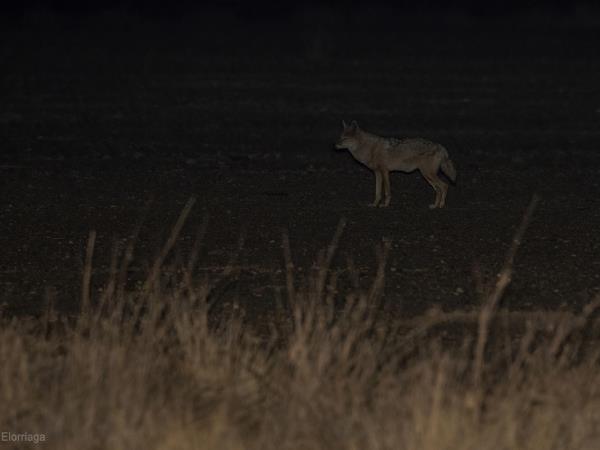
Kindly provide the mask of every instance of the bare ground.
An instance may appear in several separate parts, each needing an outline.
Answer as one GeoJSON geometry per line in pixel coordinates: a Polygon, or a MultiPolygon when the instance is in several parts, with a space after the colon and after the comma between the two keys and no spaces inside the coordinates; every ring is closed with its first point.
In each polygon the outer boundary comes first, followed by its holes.
{"type": "Polygon", "coordinates": [[[141,222],[130,278],[132,287],[144,274],[190,196],[198,199],[176,245],[175,257],[185,260],[203,223],[208,223],[195,274],[217,274],[231,262],[236,270],[218,285],[223,302],[236,300],[259,318],[268,312],[284,283],[282,232],[288,231],[297,275],[310,272],[318,252],[328,244],[341,217],[348,221],[332,266],[339,271],[340,290],[354,284],[367,289],[376,271],[376,247],[390,241],[384,299],[395,313],[414,316],[436,305],[447,311],[476,308],[480,301],[476,278],[493,279],[533,193],[542,198],[515,262],[515,274],[502,305],[512,310],[579,310],[600,288],[599,200],[600,95],[597,27],[578,23],[471,23],[381,28],[368,34],[351,19],[344,27],[323,13],[317,21],[297,19],[284,29],[235,24],[231,33],[215,34],[216,24],[196,18],[182,24],[111,22],[113,27],[59,20],[3,30],[0,180],[0,287],[7,314],[38,314],[50,298],[59,310],[77,312],[86,242],[90,230],[98,231],[93,274],[97,289],[108,275],[112,250],[126,241],[141,222]],[[417,173],[392,175],[393,204],[387,209],[368,208],[374,189],[373,176],[344,153],[332,149],[342,119],[357,119],[364,128],[385,135],[422,136],[445,144],[460,174],[443,210],[428,210],[434,193],[417,173]]]}

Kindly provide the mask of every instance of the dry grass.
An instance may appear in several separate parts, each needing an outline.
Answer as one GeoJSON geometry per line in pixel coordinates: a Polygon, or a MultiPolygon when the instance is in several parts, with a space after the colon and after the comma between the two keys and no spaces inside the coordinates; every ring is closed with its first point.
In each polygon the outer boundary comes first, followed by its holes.
{"type": "MultiPolygon", "coordinates": [[[[81,314],[74,321],[58,317],[50,310],[42,319],[4,319],[0,332],[0,432],[44,434],[47,449],[342,449],[595,449],[600,440],[600,377],[594,315],[600,298],[579,315],[537,316],[537,322],[531,322],[516,345],[493,334],[493,324],[504,283],[509,281],[512,259],[521,237],[516,238],[500,277],[485,296],[481,314],[474,314],[475,332],[453,346],[442,343],[434,330],[446,321],[460,323],[458,314],[434,314],[413,320],[411,329],[400,326],[400,319],[386,317],[379,302],[388,247],[380,248],[380,266],[369,292],[340,292],[330,266],[343,226],[342,222],[331,245],[317,259],[318,271],[299,288],[287,242],[284,236],[287,272],[287,297],[276,317],[272,339],[254,334],[252,325],[232,313],[215,318],[211,310],[211,280],[195,281],[191,263],[166,283],[159,270],[175,241],[172,235],[159,257],[161,263],[151,267],[146,284],[137,293],[124,289],[125,272],[133,251],[127,248],[120,260],[113,263],[114,273],[100,296],[90,295],[94,239],[91,233],[83,279],[81,314]]],[[[4,442],[1,447],[26,448],[30,442],[4,442]]],[[[189,210],[189,204],[175,228],[174,236],[189,210]]]]}

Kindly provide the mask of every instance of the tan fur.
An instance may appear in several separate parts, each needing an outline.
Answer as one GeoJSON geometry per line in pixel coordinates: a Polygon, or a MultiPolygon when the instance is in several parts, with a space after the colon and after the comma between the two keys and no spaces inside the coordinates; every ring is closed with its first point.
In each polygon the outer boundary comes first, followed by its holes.
{"type": "Polygon", "coordinates": [[[456,171],[447,151],[442,145],[420,138],[405,139],[385,138],[367,132],[360,129],[354,120],[349,127],[343,122],[343,131],[335,146],[339,149],[348,149],[354,158],[372,170],[375,174],[375,199],[371,206],[388,207],[391,200],[391,193],[389,177],[389,172],[394,171],[411,172],[418,169],[436,193],[435,202],[428,207],[433,208],[444,208],[448,188],[448,184],[437,175],[440,169],[452,181],[456,181],[456,171]]]}

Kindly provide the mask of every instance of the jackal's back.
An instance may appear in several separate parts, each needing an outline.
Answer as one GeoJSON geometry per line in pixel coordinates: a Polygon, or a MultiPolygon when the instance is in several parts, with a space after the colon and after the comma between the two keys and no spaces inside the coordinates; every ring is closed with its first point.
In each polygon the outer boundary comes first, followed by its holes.
{"type": "Polygon", "coordinates": [[[389,142],[391,152],[404,152],[409,153],[413,156],[431,156],[439,153],[441,156],[445,151],[445,157],[447,154],[444,147],[438,144],[423,138],[407,138],[403,139],[393,138],[386,138],[389,142]]]}

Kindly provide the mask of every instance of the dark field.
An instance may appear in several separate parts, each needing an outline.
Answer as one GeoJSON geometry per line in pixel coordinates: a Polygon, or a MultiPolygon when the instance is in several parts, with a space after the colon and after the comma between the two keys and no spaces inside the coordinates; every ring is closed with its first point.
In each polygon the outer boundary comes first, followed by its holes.
{"type": "Polygon", "coordinates": [[[23,23],[0,28],[0,447],[20,449],[40,444],[46,449],[230,449],[596,450],[600,441],[600,239],[600,127],[600,21],[590,17],[427,18],[388,12],[314,10],[275,22],[223,13],[151,20],[118,13],[72,17],[27,13],[23,23]],[[435,193],[418,174],[391,174],[392,206],[373,209],[374,176],[347,153],[333,150],[344,118],[380,135],[429,138],[446,146],[458,170],[457,184],[449,189],[446,209],[428,210],[435,193]]]}
{"type": "Polygon", "coordinates": [[[317,11],[285,20],[280,26],[221,15],[190,17],[180,22],[128,20],[118,14],[94,19],[30,15],[22,27],[4,27],[1,32],[0,163],[0,285],[6,314],[39,314],[51,298],[58,310],[71,313],[78,311],[86,241],[90,230],[97,230],[93,278],[97,288],[108,278],[112,250],[124,244],[141,224],[130,274],[131,288],[143,277],[189,197],[197,199],[168,263],[186,260],[202,223],[207,222],[195,276],[214,275],[231,263],[234,271],[218,285],[224,299],[234,299],[253,314],[270,312],[277,289],[286,286],[281,235],[287,229],[297,274],[310,272],[319,251],[327,246],[342,216],[348,220],[332,267],[339,272],[339,285],[353,287],[349,262],[357,269],[359,286],[368,287],[376,273],[376,248],[384,241],[392,241],[385,276],[385,303],[396,313],[412,317],[436,305],[447,311],[476,308],[480,303],[476,277],[493,281],[533,193],[542,198],[515,259],[514,276],[501,305],[512,310],[578,310],[600,290],[600,187],[598,178],[600,159],[600,32],[592,20],[572,19],[437,20],[414,17],[379,18],[317,11]],[[373,175],[345,153],[332,150],[343,120],[356,119],[363,128],[382,135],[427,138],[445,144],[458,170],[457,186],[450,187],[446,209],[429,211],[434,192],[418,174],[392,174],[393,205],[385,210],[366,207],[373,197],[373,175]]]}

